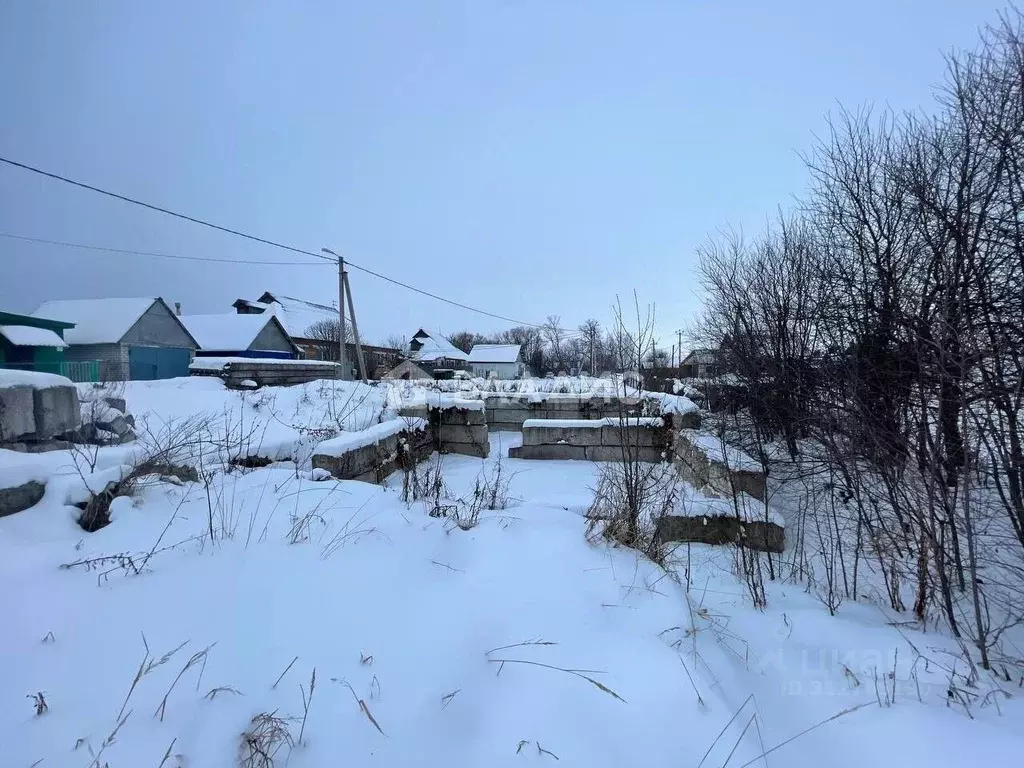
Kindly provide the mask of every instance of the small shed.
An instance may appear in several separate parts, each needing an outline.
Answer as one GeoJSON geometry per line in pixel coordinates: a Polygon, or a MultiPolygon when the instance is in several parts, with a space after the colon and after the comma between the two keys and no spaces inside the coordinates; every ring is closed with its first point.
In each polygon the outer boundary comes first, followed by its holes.
{"type": "Polygon", "coordinates": [[[303,357],[302,351],[293,341],[278,318],[272,314],[223,314],[187,315],[179,318],[199,345],[196,355],[203,356],[255,358],[294,359],[303,357]]]}
{"type": "Polygon", "coordinates": [[[521,355],[521,346],[517,344],[476,344],[470,352],[468,359],[474,375],[485,378],[495,378],[508,380],[520,378],[526,375],[526,368],[521,355]]]}
{"type": "Polygon", "coordinates": [[[99,368],[100,378],[105,381],[163,379],[189,375],[188,367],[198,344],[176,315],[160,297],[51,301],[43,304],[31,315],[36,318],[59,317],[75,326],[64,332],[65,357],[68,362],[94,362],[99,368]]]}
{"type": "Polygon", "coordinates": [[[65,375],[65,351],[67,344],[62,337],[65,331],[74,327],[73,323],[0,311],[0,368],[7,368],[52,373],[65,375]]]}

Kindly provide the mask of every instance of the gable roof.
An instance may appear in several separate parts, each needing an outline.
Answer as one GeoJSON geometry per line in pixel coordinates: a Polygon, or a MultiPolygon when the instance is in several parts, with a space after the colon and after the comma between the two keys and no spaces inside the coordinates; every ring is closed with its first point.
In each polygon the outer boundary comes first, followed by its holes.
{"type": "Polygon", "coordinates": [[[469,363],[516,363],[519,359],[521,344],[476,344],[472,349],[468,356],[469,363]]]}
{"type": "Polygon", "coordinates": [[[8,342],[14,346],[30,346],[51,347],[62,349],[69,345],[54,331],[49,329],[29,326],[6,325],[0,327],[0,336],[6,338],[8,342]]]}
{"type": "Polygon", "coordinates": [[[711,349],[695,349],[688,353],[683,359],[681,364],[685,365],[696,364],[713,364],[717,361],[718,355],[717,350],[711,349]]]}
{"type": "Polygon", "coordinates": [[[32,313],[32,317],[59,317],[75,326],[64,332],[64,340],[70,344],[100,344],[117,343],[154,304],[159,302],[180,325],[180,320],[159,296],[139,298],[117,298],[51,301],[43,303],[32,313]]]}
{"type": "Polygon", "coordinates": [[[307,330],[314,324],[321,321],[338,321],[338,309],[334,307],[266,291],[254,302],[243,299],[239,299],[232,305],[236,307],[240,304],[253,308],[263,309],[265,313],[274,314],[288,334],[295,338],[307,338],[307,330]]]}
{"type": "Polygon", "coordinates": [[[439,334],[435,334],[424,329],[420,328],[413,337],[413,341],[421,343],[420,349],[411,352],[411,359],[421,362],[431,362],[444,358],[464,361],[468,361],[468,355],[453,345],[449,341],[439,334]]]}
{"type": "Polygon", "coordinates": [[[203,351],[237,351],[248,350],[268,324],[276,325],[288,340],[295,352],[300,352],[277,317],[272,314],[242,314],[224,313],[222,314],[190,315],[179,318],[203,351]]]}

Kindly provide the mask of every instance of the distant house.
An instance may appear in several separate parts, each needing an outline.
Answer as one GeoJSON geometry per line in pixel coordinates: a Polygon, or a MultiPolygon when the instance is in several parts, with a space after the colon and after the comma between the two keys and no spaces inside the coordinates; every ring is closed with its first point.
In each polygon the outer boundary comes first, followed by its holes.
{"type": "Polygon", "coordinates": [[[720,355],[719,350],[709,349],[697,349],[690,352],[682,361],[680,365],[680,378],[712,378],[721,374],[720,355]]]}
{"type": "MultiPolygon", "coordinates": [[[[268,313],[276,316],[292,340],[301,349],[301,356],[307,359],[339,361],[338,326],[338,308],[267,291],[256,300],[238,299],[232,305],[238,315],[264,314],[268,313]]],[[[368,379],[381,369],[389,370],[401,360],[399,349],[362,344],[368,379]]],[[[349,328],[347,335],[350,339],[346,344],[346,356],[355,376],[359,378],[357,351],[349,328]]]]}
{"type": "Polygon", "coordinates": [[[56,317],[73,326],[65,330],[63,336],[67,346],[64,352],[67,362],[86,362],[97,365],[101,380],[149,380],[188,376],[189,363],[198,345],[196,341],[162,299],[149,297],[54,301],[44,303],[32,313],[32,317],[45,319],[56,317]]]}
{"type": "Polygon", "coordinates": [[[450,378],[454,375],[454,371],[462,370],[466,371],[471,370],[468,354],[457,348],[441,335],[421,328],[412,337],[409,347],[409,358],[421,368],[432,374],[436,378],[450,378]]]}
{"type": "Polygon", "coordinates": [[[521,355],[521,345],[515,344],[476,344],[469,353],[468,359],[474,375],[485,378],[512,379],[521,378],[526,375],[526,367],[521,355]]]}
{"type": "Polygon", "coordinates": [[[68,346],[63,337],[65,331],[74,327],[73,323],[0,311],[0,368],[11,368],[69,375],[64,352],[68,346]]]}
{"type": "Polygon", "coordinates": [[[292,359],[304,357],[302,350],[294,343],[278,318],[272,314],[210,314],[181,316],[180,320],[199,345],[196,355],[203,356],[292,359]]]}

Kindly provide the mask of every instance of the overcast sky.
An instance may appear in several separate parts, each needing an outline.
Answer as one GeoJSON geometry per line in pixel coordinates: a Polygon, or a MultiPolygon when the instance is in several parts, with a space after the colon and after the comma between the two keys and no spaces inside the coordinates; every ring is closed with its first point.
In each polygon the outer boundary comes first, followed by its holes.
{"type": "MultiPolygon", "coordinates": [[[[557,313],[569,327],[592,315],[606,321],[616,294],[636,290],[642,302],[655,302],[663,335],[687,321],[699,303],[694,277],[694,247],[724,225],[756,231],[775,207],[803,189],[806,177],[797,154],[809,148],[836,104],[927,108],[943,68],[942,51],[975,44],[978,26],[996,19],[997,0],[664,0],[562,0],[334,2],[5,0],[0,9],[0,154],[234,228],[315,251],[327,246],[370,268],[447,297],[531,323],[557,313]]],[[[230,312],[232,300],[271,290],[329,304],[337,295],[332,266],[264,266],[202,263],[100,253],[0,238],[0,309],[27,312],[46,299],[160,295],[191,313],[230,312]]],[[[304,257],[232,237],[0,165],[0,232],[107,247],[229,259],[309,261],[304,257]]],[[[363,335],[374,341],[421,327],[491,331],[508,325],[439,303],[354,271],[350,276],[363,335]]]]}

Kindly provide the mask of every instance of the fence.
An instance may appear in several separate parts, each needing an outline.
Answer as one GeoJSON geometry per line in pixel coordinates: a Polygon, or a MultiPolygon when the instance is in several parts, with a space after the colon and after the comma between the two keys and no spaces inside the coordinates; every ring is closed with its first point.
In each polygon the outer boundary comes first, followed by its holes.
{"type": "Polygon", "coordinates": [[[47,363],[28,363],[0,362],[0,369],[8,369],[34,371],[46,373],[54,373],[64,376],[77,383],[100,382],[100,361],[93,360],[85,361],[55,361],[47,363]]]}

